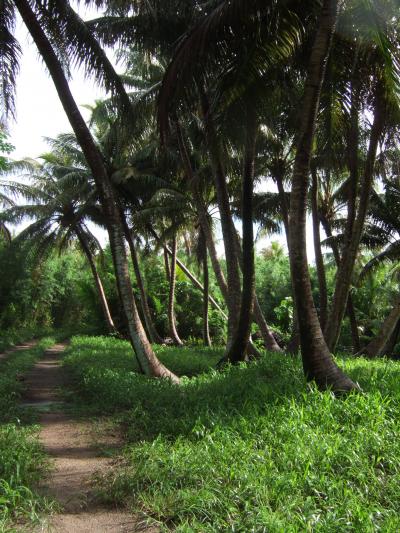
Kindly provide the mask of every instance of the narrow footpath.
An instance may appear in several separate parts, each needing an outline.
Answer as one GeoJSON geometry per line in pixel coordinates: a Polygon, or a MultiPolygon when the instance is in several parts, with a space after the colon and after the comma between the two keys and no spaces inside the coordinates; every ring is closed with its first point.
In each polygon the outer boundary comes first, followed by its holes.
{"type": "Polygon", "coordinates": [[[44,525],[33,531],[63,533],[100,533],[157,531],[145,527],[139,519],[122,510],[109,509],[96,502],[93,479],[96,473],[103,473],[113,466],[109,458],[101,457],[93,442],[92,431],[92,421],[83,419],[75,420],[65,412],[65,405],[60,400],[59,391],[66,383],[66,377],[60,359],[66,344],[58,344],[45,352],[44,356],[26,376],[26,392],[23,398],[23,405],[38,410],[41,429],[40,438],[46,452],[52,459],[52,468],[48,477],[40,488],[42,494],[58,502],[60,506],[60,512],[50,517],[44,525]]]}

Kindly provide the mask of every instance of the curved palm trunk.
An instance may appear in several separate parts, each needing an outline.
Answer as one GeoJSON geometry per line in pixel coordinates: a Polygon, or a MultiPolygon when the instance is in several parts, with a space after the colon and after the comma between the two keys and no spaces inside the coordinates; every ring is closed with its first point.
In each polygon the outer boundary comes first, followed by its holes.
{"type": "Polygon", "coordinates": [[[109,333],[114,334],[118,333],[112,319],[108,304],[103,286],[95,264],[93,256],[85,240],[84,236],[78,228],[76,232],[80,245],[85,255],[90,266],[91,270],[95,283],[98,295],[101,305],[103,313],[109,333]]]}
{"type": "Polygon", "coordinates": [[[253,189],[254,175],[255,153],[257,130],[257,120],[254,112],[249,106],[247,110],[248,118],[244,159],[242,185],[242,206],[243,258],[242,262],[243,278],[243,288],[242,292],[240,314],[236,330],[232,342],[224,359],[233,363],[246,360],[247,354],[247,346],[249,341],[255,294],[255,274],[254,251],[253,218],[253,189]]]}
{"type": "Polygon", "coordinates": [[[352,227],[351,237],[344,253],[337,273],[335,289],[330,313],[325,332],[325,336],[327,343],[331,350],[335,349],[340,332],[341,325],[346,307],[355,263],[363,230],[373,183],[374,169],[379,140],[382,133],[384,122],[384,117],[382,97],[382,88],[378,86],[375,98],[374,115],[374,121],[371,130],[368,152],[365,166],[364,177],[361,187],[358,212],[352,227]]]}
{"type": "Polygon", "coordinates": [[[358,387],[340,370],[333,360],[324,339],[313,300],[308,265],[306,246],[306,226],[308,182],[312,145],[322,85],[337,18],[338,5],[336,0],[324,0],[319,20],[317,32],[311,53],[305,88],[297,147],[293,173],[290,207],[289,232],[289,250],[291,273],[296,304],[304,372],[307,380],[314,380],[321,389],[329,387],[338,392],[348,391],[358,387]]]}
{"type": "Polygon", "coordinates": [[[203,240],[202,247],[202,255],[203,277],[203,284],[204,288],[203,293],[203,341],[205,346],[209,347],[212,345],[210,336],[209,327],[209,281],[208,260],[207,247],[205,243],[205,238],[203,233],[202,240],[203,240]]]}
{"type": "Polygon", "coordinates": [[[139,289],[142,311],[150,341],[157,344],[162,344],[163,340],[158,333],[155,327],[152,319],[147,296],[142,275],[140,269],[137,253],[133,239],[124,215],[122,212],[121,216],[123,223],[125,238],[128,243],[130,251],[132,263],[134,270],[137,284],[139,289]]]}
{"type": "Polygon", "coordinates": [[[315,169],[312,169],[312,182],[311,193],[312,211],[313,233],[313,237],[315,257],[319,289],[320,309],[319,317],[322,330],[325,328],[327,319],[327,309],[328,305],[327,286],[325,268],[321,247],[320,230],[320,220],[318,210],[318,177],[315,169]]]}
{"type": "Polygon", "coordinates": [[[136,306],[131,289],[126,252],[124,242],[121,219],[110,180],[101,155],[72,95],[62,67],[59,60],[33,12],[27,0],[15,0],[15,4],[48,69],[65,112],[90,168],[97,187],[106,217],[111,249],[118,286],[128,327],[129,337],[141,369],[146,375],[168,378],[175,382],[179,382],[178,378],[159,361],[153,351],[144,331],[136,306]]]}
{"type": "Polygon", "coordinates": [[[176,273],[176,264],[177,244],[177,240],[175,235],[172,244],[172,255],[170,265],[170,277],[169,292],[168,311],[168,315],[170,335],[174,343],[179,346],[183,346],[183,343],[179,337],[176,327],[176,321],[174,308],[175,302],[176,273]]]}
{"type": "Polygon", "coordinates": [[[400,296],[399,294],[391,311],[383,323],[377,335],[366,347],[361,350],[361,353],[370,358],[378,357],[384,354],[384,350],[398,323],[400,319],[400,296]]]}

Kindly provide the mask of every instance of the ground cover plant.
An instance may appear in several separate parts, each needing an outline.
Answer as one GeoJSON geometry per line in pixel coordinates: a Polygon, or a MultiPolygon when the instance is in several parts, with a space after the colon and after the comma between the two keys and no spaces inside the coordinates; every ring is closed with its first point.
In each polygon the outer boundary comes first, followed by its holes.
{"type": "Polygon", "coordinates": [[[27,350],[11,353],[8,358],[0,362],[0,511],[0,531],[8,531],[11,526],[11,522],[22,520],[36,520],[39,513],[49,508],[49,503],[35,494],[33,487],[43,475],[46,469],[47,461],[37,439],[38,427],[32,424],[23,425],[22,421],[25,416],[24,410],[19,407],[20,397],[23,385],[17,378],[29,370],[46,349],[55,343],[53,338],[47,337],[40,340],[37,345],[27,350]]]}
{"type": "Polygon", "coordinates": [[[102,494],[109,502],[126,504],[160,524],[165,530],[186,531],[266,531],[271,532],[330,531],[399,531],[400,449],[398,422],[400,411],[399,363],[383,359],[372,361],[361,358],[339,357],[338,361],[355,382],[360,383],[364,392],[339,399],[329,392],[321,392],[305,384],[300,363],[296,358],[266,353],[260,361],[249,366],[231,367],[219,373],[212,370],[221,350],[162,348],[159,358],[179,375],[188,375],[192,360],[195,371],[177,387],[166,382],[152,381],[136,373],[127,344],[122,341],[80,337],[72,340],[65,363],[74,376],[80,397],[85,403],[97,407],[101,412],[123,410],[122,421],[127,441],[122,465],[102,481],[102,494]]]}

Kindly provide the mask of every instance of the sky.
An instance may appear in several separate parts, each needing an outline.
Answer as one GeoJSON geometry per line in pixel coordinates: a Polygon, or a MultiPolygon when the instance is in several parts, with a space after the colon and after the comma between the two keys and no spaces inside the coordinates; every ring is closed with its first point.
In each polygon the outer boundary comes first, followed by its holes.
{"type": "MultiPolygon", "coordinates": [[[[65,133],[72,130],[59,100],[51,79],[32,41],[29,37],[20,20],[17,26],[17,36],[23,51],[17,83],[17,93],[16,104],[17,114],[16,121],[10,121],[8,125],[9,141],[16,149],[9,155],[16,160],[27,157],[35,158],[49,150],[44,137],[54,137],[61,133],[65,133]]],[[[86,79],[82,70],[74,70],[69,85],[85,119],[89,118],[91,112],[82,106],[94,104],[95,100],[105,96],[105,92],[90,79],[86,79]]],[[[285,238],[283,234],[260,239],[257,243],[257,249],[267,248],[272,241],[277,241],[286,248],[285,238]]],[[[308,255],[310,262],[314,260],[311,223],[307,224],[308,255]]],[[[95,9],[84,9],[80,15],[87,19],[98,16],[95,9]]],[[[104,245],[107,241],[107,236],[103,230],[95,229],[96,235],[104,245]]],[[[222,255],[223,249],[221,239],[218,239],[218,253],[222,255]]],[[[240,223],[238,228],[240,232],[240,223]]]]}

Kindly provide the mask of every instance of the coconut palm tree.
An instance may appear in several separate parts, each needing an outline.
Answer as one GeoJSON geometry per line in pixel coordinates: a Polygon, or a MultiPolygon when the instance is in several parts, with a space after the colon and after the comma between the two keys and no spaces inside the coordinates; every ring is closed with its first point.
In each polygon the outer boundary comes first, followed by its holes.
{"type": "Polygon", "coordinates": [[[148,375],[166,377],[177,382],[177,377],[160,363],[150,345],[141,322],[131,288],[120,213],[108,172],[100,151],[71,93],[61,59],[68,65],[68,59],[84,66],[88,74],[92,75],[117,98],[123,111],[122,116],[132,119],[132,109],[121,80],[116,74],[110,62],[90,29],[71,7],[68,1],[55,0],[51,2],[20,0],[8,0],[3,3],[0,22],[1,28],[0,48],[2,57],[0,76],[4,98],[5,112],[13,113],[13,96],[20,51],[20,47],[13,34],[17,11],[34,42],[49,72],[63,107],[93,175],[99,194],[107,223],[107,227],[119,291],[128,327],[129,337],[141,370],[148,375]]]}
{"type": "Polygon", "coordinates": [[[95,283],[108,331],[115,334],[116,329],[112,319],[105,293],[96,265],[95,256],[96,251],[102,252],[100,244],[87,225],[87,215],[96,199],[90,189],[90,185],[85,179],[86,168],[74,166],[66,157],[53,152],[41,156],[42,163],[38,163],[32,160],[25,160],[18,162],[14,162],[9,165],[9,172],[16,173],[23,168],[25,173],[24,177],[30,181],[29,185],[23,183],[11,182],[4,186],[14,194],[26,200],[30,203],[13,205],[3,213],[3,217],[16,225],[27,218],[35,221],[21,232],[15,240],[22,243],[27,242],[32,249],[37,260],[57,249],[61,252],[77,240],[89,264],[95,283]]]}
{"type": "MultiPolygon", "coordinates": [[[[391,179],[386,176],[384,182],[385,190],[382,195],[374,191],[371,198],[370,214],[369,219],[370,223],[367,227],[365,239],[368,243],[378,245],[383,249],[366,264],[360,274],[361,279],[372,272],[385,262],[394,263],[393,274],[397,279],[399,274],[400,250],[400,185],[397,174],[391,179]]],[[[383,323],[375,338],[364,348],[360,352],[370,357],[376,357],[382,355],[400,320],[400,290],[394,297],[392,308],[383,323]]],[[[393,157],[393,153],[388,155],[392,163],[398,165],[398,157],[393,157]]]]}

